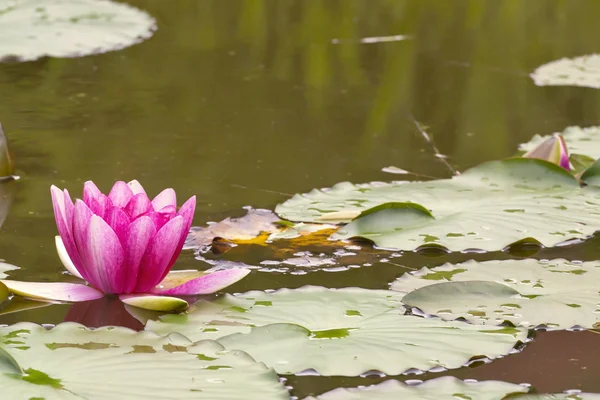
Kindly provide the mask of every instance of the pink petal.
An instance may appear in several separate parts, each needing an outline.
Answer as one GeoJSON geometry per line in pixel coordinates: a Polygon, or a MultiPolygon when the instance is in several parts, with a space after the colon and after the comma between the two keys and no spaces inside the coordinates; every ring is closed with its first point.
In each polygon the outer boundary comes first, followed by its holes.
{"type": "Polygon", "coordinates": [[[63,189],[64,201],[64,210],[63,208],[64,213],[63,215],[65,219],[66,225],[71,235],[73,234],[72,229],[72,222],[73,218],[74,206],[73,202],[67,189],[63,189]]]}
{"type": "Polygon", "coordinates": [[[127,275],[125,279],[126,284],[123,288],[123,293],[129,293],[135,291],[139,271],[140,263],[152,238],[156,235],[157,231],[153,222],[148,216],[142,216],[131,223],[127,228],[125,236],[126,238],[124,244],[126,272],[127,275]]]}
{"type": "Polygon", "coordinates": [[[570,171],[570,162],[569,158],[568,149],[564,138],[562,135],[558,135],[559,145],[560,159],[559,164],[560,166],[568,171],[570,171]]]}
{"type": "Polygon", "coordinates": [[[112,293],[117,294],[122,293],[123,287],[126,283],[126,266],[124,263],[124,253],[119,239],[117,235],[109,225],[100,217],[93,215],[90,221],[88,235],[88,243],[87,250],[84,254],[86,264],[88,268],[96,271],[99,280],[97,288],[108,294],[112,293]]]}
{"type": "Polygon", "coordinates": [[[136,195],[142,193],[146,194],[146,193],[142,185],[136,180],[131,180],[133,181],[128,182],[128,185],[132,191],[133,194],[136,195]]]}
{"type": "Polygon", "coordinates": [[[186,301],[175,297],[160,296],[143,294],[141,295],[123,295],[119,296],[122,302],[126,304],[145,309],[155,311],[164,311],[164,312],[185,310],[189,306],[186,301]]]}
{"type": "MultiPolygon", "coordinates": [[[[184,221],[183,229],[181,235],[179,239],[178,247],[180,250],[183,246],[190,230],[195,210],[196,204],[196,196],[193,196],[185,202],[177,214],[183,217],[184,221]]],[[[176,252],[173,256],[169,263],[168,268],[164,274],[161,278],[161,282],[164,278],[176,261],[180,253],[181,252],[176,252]]]]}
{"type": "Polygon", "coordinates": [[[177,247],[179,243],[179,238],[183,229],[184,219],[180,216],[176,216],[161,228],[150,242],[140,264],[136,292],[141,293],[147,292],[157,285],[168,270],[170,261],[175,253],[179,253],[182,249],[177,247]]]}
{"type": "Polygon", "coordinates": [[[86,203],[92,212],[96,215],[100,216],[101,218],[105,218],[107,210],[108,210],[114,207],[112,202],[107,196],[103,194],[99,194],[97,197],[89,199],[89,203],[86,203]]]}
{"type": "Polygon", "coordinates": [[[131,219],[134,219],[141,215],[149,212],[154,211],[151,202],[145,193],[139,193],[134,195],[125,207],[125,211],[130,215],[131,219]]]}
{"type": "Polygon", "coordinates": [[[74,211],[74,207],[69,196],[67,191],[61,192],[54,184],[51,188],[52,201],[54,210],[55,218],[59,234],[62,239],[69,257],[77,267],[79,270],[82,262],[75,244],[72,224],[74,211]]]}
{"type": "Polygon", "coordinates": [[[1,280],[9,289],[13,293],[27,298],[58,301],[76,302],[94,300],[103,297],[104,294],[93,288],[82,284],[62,283],[36,282],[24,282],[8,280],[1,280]]]}
{"type": "Polygon", "coordinates": [[[90,200],[98,198],[102,193],[95,184],[91,181],[86,181],[84,184],[83,195],[83,199],[84,203],[90,207],[90,200]]]}
{"type": "Polygon", "coordinates": [[[69,256],[61,237],[57,235],[55,238],[55,243],[57,251],[59,258],[69,273],[83,280],[83,276],[79,272],[69,256]]]}
{"type": "Polygon", "coordinates": [[[196,196],[193,196],[185,202],[177,214],[184,218],[184,229],[181,236],[180,241],[182,246],[186,239],[192,224],[193,219],[195,211],[196,203],[196,196]]]}
{"type": "Polygon", "coordinates": [[[120,241],[124,245],[126,236],[126,230],[130,223],[130,219],[127,213],[120,208],[116,207],[113,207],[107,211],[104,219],[116,234],[120,241]]]}
{"type": "Polygon", "coordinates": [[[142,215],[144,216],[148,216],[153,222],[157,230],[160,230],[171,218],[171,216],[169,215],[164,214],[152,211],[142,215]]]}
{"type": "Polygon", "coordinates": [[[114,205],[118,207],[124,208],[133,196],[134,195],[131,189],[128,184],[122,181],[117,181],[113,186],[108,196],[114,205]]]}
{"type": "Polygon", "coordinates": [[[168,205],[156,211],[164,215],[169,217],[169,220],[177,214],[177,210],[176,206],[170,205],[168,205]]]}
{"type": "Polygon", "coordinates": [[[69,255],[84,279],[93,286],[98,288],[99,279],[97,271],[90,267],[84,258],[87,251],[88,243],[88,231],[91,218],[94,214],[82,200],[77,199],[75,203],[73,221],[73,233],[74,241],[80,260],[78,265],[69,252],[69,255]]]}
{"type": "Polygon", "coordinates": [[[55,186],[53,184],[51,187],[51,195],[55,218],[58,230],[60,235],[67,237],[70,235],[70,229],[68,228],[68,224],[66,220],[65,201],[65,196],[63,192],[55,186]]]}
{"type": "Polygon", "coordinates": [[[214,293],[237,282],[250,273],[250,269],[240,268],[232,268],[234,269],[220,270],[190,280],[178,286],[167,289],[161,289],[160,285],[153,289],[152,293],[164,295],[174,295],[179,296],[196,295],[209,294],[214,293]]]}
{"type": "Polygon", "coordinates": [[[176,199],[176,195],[175,191],[171,188],[167,188],[160,193],[152,200],[152,204],[154,208],[154,210],[159,211],[165,207],[170,205],[176,208],[177,204],[176,199]]]}

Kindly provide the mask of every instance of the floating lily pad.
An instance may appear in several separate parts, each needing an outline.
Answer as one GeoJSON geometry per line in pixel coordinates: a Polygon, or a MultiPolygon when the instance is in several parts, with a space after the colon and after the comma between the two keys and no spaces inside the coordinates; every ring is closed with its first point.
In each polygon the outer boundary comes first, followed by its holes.
{"type": "Polygon", "coordinates": [[[531,76],[537,86],[579,86],[600,89],[600,55],[596,54],[591,54],[573,58],[564,58],[547,63],[535,69],[531,76]]]}
{"type": "Polygon", "coordinates": [[[173,332],[179,332],[192,340],[213,339],[240,332],[249,333],[252,326],[261,326],[276,323],[292,323],[304,326],[312,330],[329,330],[332,323],[344,326],[350,322],[355,322],[360,319],[371,317],[402,306],[401,300],[402,294],[387,290],[368,290],[357,288],[331,289],[314,286],[306,286],[298,289],[280,289],[271,293],[260,291],[252,291],[236,295],[227,294],[216,300],[201,300],[193,304],[187,312],[179,315],[170,314],[162,316],[159,321],[148,321],[146,329],[163,335],[173,332]]]}
{"type": "Polygon", "coordinates": [[[0,30],[2,34],[0,41],[0,60],[29,61],[45,56],[56,57],[76,57],[122,49],[137,43],[152,36],[156,26],[155,20],[147,13],[123,3],[106,0],[61,0],[57,1],[39,0],[0,0],[0,30]]]}
{"type": "Polygon", "coordinates": [[[315,397],[309,397],[304,400],[394,400],[429,399],[433,400],[446,399],[463,399],[494,400],[501,399],[511,394],[526,393],[530,390],[523,386],[500,381],[466,382],[450,376],[445,376],[414,385],[410,385],[394,380],[388,380],[380,384],[366,387],[352,388],[339,388],[315,397]]]}
{"type": "Polygon", "coordinates": [[[20,323],[12,326],[0,328],[0,343],[6,353],[0,352],[0,384],[3,398],[20,399],[125,399],[257,399],[289,399],[288,393],[279,382],[274,372],[240,351],[228,351],[215,341],[204,341],[193,344],[186,338],[177,334],[161,337],[149,332],[138,333],[128,329],[111,327],[89,330],[79,324],[69,323],[61,324],[50,330],[31,323],[20,323]]]}
{"type": "Polygon", "coordinates": [[[160,322],[149,321],[146,329],[161,333],[180,332],[194,340],[205,338],[217,338],[226,348],[243,350],[276,369],[277,373],[292,374],[313,368],[323,375],[337,375],[354,376],[370,370],[378,370],[388,374],[400,374],[411,368],[426,370],[439,366],[450,368],[460,367],[472,357],[482,355],[492,358],[508,353],[518,341],[526,338],[526,331],[512,328],[492,328],[406,315],[399,302],[401,294],[389,291],[352,288],[340,289],[328,289],[317,287],[306,287],[298,289],[283,289],[270,293],[255,291],[235,296],[227,296],[214,302],[200,301],[190,313],[177,316],[164,316],[160,322]]]}
{"type": "Polygon", "coordinates": [[[315,190],[305,195],[297,195],[276,207],[276,212],[284,218],[295,221],[322,222],[348,222],[355,217],[359,217],[333,235],[332,239],[346,239],[357,236],[371,240],[377,245],[387,248],[411,250],[424,246],[441,246],[454,251],[469,249],[498,250],[523,239],[532,238],[547,246],[553,246],[569,239],[585,238],[600,228],[600,191],[596,188],[581,188],[575,178],[562,168],[547,162],[534,159],[515,158],[501,161],[492,161],[468,170],[461,175],[450,179],[411,183],[384,183],[357,185],[341,183],[328,190],[315,190]],[[384,208],[374,214],[370,208],[387,204],[414,204],[413,208],[384,208]],[[366,228],[361,226],[361,218],[371,219],[366,228]],[[384,214],[385,218],[374,218],[379,214],[384,214]]]}
{"type": "Polygon", "coordinates": [[[597,327],[600,322],[600,295],[597,284],[600,280],[600,262],[574,263],[561,259],[544,262],[532,259],[480,262],[470,261],[459,264],[447,264],[430,269],[426,268],[416,272],[403,275],[392,284],[392,289],[407,294],[403,299],[405,303],[447,320],[463,317],[472,323],[497,325],[506,319],[516,325],[531,327],[545,325],[550,328],[563,329],[579,326],[587,328],[597,327]]]}
{"type": "MultiPolygon", "coordinates": [[[[583,155],[591,158],[592,162],[600,157],[600,127],[596,126],[588,127],[569,126],[561,133],[565,141],[570,154],[583,155]]],[[[526,151],[530,151],[549,138],[552,135],[535,135],[530,141],[519,146],[519,150],[526,151]]]]}

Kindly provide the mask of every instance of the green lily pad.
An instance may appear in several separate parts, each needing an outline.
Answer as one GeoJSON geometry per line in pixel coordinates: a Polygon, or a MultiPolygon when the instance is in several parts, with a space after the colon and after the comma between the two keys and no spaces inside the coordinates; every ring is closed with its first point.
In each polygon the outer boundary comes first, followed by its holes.
{"type": "Polygon", "coordinates": [[[31,61],[45,56],[56,57],[75,57],[101,53],[128,47],[152,36],[156,26],[155,20],[147,13],[123,3],[106,0],[62,0],[58,1],[36,0],[0,0],[0,30],[3,34],[0,40],[0,61],[4,59],[14,61],[31,61]]]}
{"type": "Polygon", "coordinates": [[[408,305],[417,307],[427,313],[436,315],[449,321],[462,316],[472,323],[496,325],[507,320],[518,326],[532,327],[543,325],[557,329],[563,329],[579,326],[587,328],[597,327],[600,322],[600,295],[597,284],[600,280],[600,262],[575,263],[560,259],[545,261],[526,259],[482,262],[470,261],[459,264],[447,264],[430,269],[426,268],[416,272],[403,275],[391,285],[392,290],[407,294],[402,301],[408,305]]]}
{"type": "Polygon", "coordinates": [[[303,400],[410,400],[429,399],[433,400],[446,399],[465,399],[494,400],[501,399],[508,395],[528,392],[529,388],[519,385],[498,381],[466,382],[450,376],[445,376],[414,385],[410,385],[394,380],[388,380],[383,383],[366,387],[352,388],[339,388],[315,397],[309,397],[303,400]]]}
{"type": "Polygon", "coordinates": [[[355,185],[348,183],[341,183],[328,190],[315,190],[305,195],[297,195],[276,207],[276,212],[284,218],[294,221],[321,222],[349,222],[352,217],[360,216],[334,234],[331,239],[367,238],[382,247],[409,250],[425,246],[442,246],[453,251],[469,249],[498,250],[523,239],[532,238],[547,246],[553,246],[569,239],[585,238],[600,228],[600,191],[596,188],[581,188],[575,178],[562,168],[542,160],[515,158],[501,161],[492,161],[468,170],[454,178],[427,182],[355,185]],[[391,208],[369,210],[373,207],[399,202],[413,204],[413,209],[391,208]],[[363,218],[369,218],[368,229],[361,227],[363,218]],[[385,213],[384,217],[376,218],[377,213],[385,213]]]}
{"type": "Polygon", "coordinates": [[[579,86],[600,89],[600,55],[596,54],[591,54],[573,58],[564,58],[547,63],[535,69],[531,76],[537,86],[579,86]]]}
{"type": "MultiPolygon", "coordinates": [[[[594,160],[600,158],[600,126],[585,127],[571,126],[568,127],[561,133],[564,138],[571,157],[569,158],[573,159],[573,155],[581,155],[589,157],[594,160]]],[[[519,146],[519,150],[528,151],[536,147],[552,135],[535,135],[530,141],[519,146]]]]}
{"type": "Polygon", "coordinates": [[[360,319],[369,318],[387,311],[402,307],[401,294],[387,290],[368,290],[357,288],[331,289],[314,286],[307,286],[297,289],[280,289],[271,293],[260,291],[253,291],[236,295],[227,294],[216,300],[201,300],[193,304],[186,313],[177,315],[169,314],[160,317],[158,321],[149,320],[145,329],[164,335],[173,332],[179,332],[192,340],[215,339],[234,333],[250,333],[252,326],[262,326],[277,323],[294,323],[312,330],[327,330],[333,325],[344,326],[360,319]]]}
{"type": "Polygon", "coordinates": [[[585,184],[600,187],[600,159],[596,161],[583,172],[580,178],[585,184]]]}
{"type": "Polygon", "coordinates": [[[289,395],[273,371],[239,351],[228,351],[215,341],[203,341],[193,344],[186,338],[177,334],[161,337],[149,332],[140,333],[124,328],[110,327],[90,330],[76,323],[63,323],[50,330],[31,323],[21,323],[0,328],[0,344],[14,361],[4,362],[5,357],[0,353],[0,381],[3,398],[20,399],[125,399],[250,399],[288,399],[289,395]]]}
{"type": "Polygon", "coordinates": [[[492,328],[406,315],[399,301],[401,294],[390,291],[353,288],[331,289],[311,286],[293,290],[283,289],[270,293],[254,291],[234,296],[227,296],[214,302],[200,301],[195,310],[183,315],[162,317],[162,322],[149,321],[146,329],[161,333],[180,332],[195,340],[208,337],[216,339],[227,348],[246,351],[257,360],[264,362],[282,374],[293,374],[312,369],[323,375],[355,376],[370,370],[378,370],[388,374],[400,374],[412,368],[427,370],[437,366],[457,369],[474,356],[487,356],[492,358],[509,353],[516,343],[526,338],[526,331],[512,328],[492,328]]]}

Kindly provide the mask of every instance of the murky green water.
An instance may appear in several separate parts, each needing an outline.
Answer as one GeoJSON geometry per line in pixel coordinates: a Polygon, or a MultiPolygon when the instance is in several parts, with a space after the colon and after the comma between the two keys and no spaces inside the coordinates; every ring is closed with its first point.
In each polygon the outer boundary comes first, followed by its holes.
{"type": "MultiPolygon", "coordinates": [[[[0,257],[23,268],[11,276],[27,280],[58,280],[62,270],[52,242],[56,233],[49,192],[52,183],[78,194],[84,181],[93,180],[104,190],[116,180],[139,179],[152,194],[170,185],[182,199],[197,194],[198,202],[195,225],[245,213],[241,206],[272,208],[291,194],[348,180],[356,182],[399,179],[380,170],[390,164],[427,176],[446,177],[450,171],[437,159],[414,125],[416,120],[427,126],[441,153],[446,154],[451,165],[461,170],[484,161],[506,157],[535,133],[546,134],[574,125],[597,125],[600,119],[600,94],[596,89],[536,87],[527,76],[535,67],[550,60],[595,52],[598,48],[600,2],[593,0],[241,0],[130,0],[156,17],[160,29],[152,39],[122,51],[78,59],[49,59],[23,64],[0,64],[0,119],[9,137],[22,179],[14,185],[14,202],[0,234],[0,257]],[[364,44],[359,38],[409,34],[409,40],[364,44]]],[[[539,340],[521,354],[487,365],[452,372],[459,377],[533,383],[541,391],[561,391],[568,388],[600,391],[596,377],[600,367],[587,349],[598,347],[597,334],[564,333],[538,333],[539,340]],[[550,369],[530,378],[524,365],[536,368],[541,364],[550,369]],[[521,370],[508,362],[517,359],[521,370]]],[[[407,269],[386,262],[340,272],[319,271],[301,275],[256,272],[229,290],[233,292],[314,284],[330,287],[358,286],[382,289],[407,269]]],[[[321,392],[330,387],[370,383],[368,378],[335,379],[298,377],[289,380],[298,396],[321,392]]],[[[61,323],[70,306],[59,305],[0,317],[0,324],[26,320],[42,323],[61,323]]],[[[598,238],[578,247],[541,251],[536,258],[600,259],[598,238]]],[[[432,257],[409,253],[393,262],[414,268],[473,258],[472,253],[432,257]]],[[[187,251],[180,259],[176,268],[206,268],[187,251]]],[[[265,255],[250,247],[245,254],[236,257],[255,264],[265,255]]],[[[493,258],[511,257],[506,252],[493,258]]]]}

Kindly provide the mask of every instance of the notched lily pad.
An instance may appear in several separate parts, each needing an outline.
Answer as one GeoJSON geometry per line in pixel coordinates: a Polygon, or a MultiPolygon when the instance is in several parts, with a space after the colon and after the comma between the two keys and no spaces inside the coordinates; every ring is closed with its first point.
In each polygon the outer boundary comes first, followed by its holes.
{"type": "Polygon", "coordinates": [[[600,89],[600,55],[596,54],[592,54],[573,58],[564,58],[547,63],[535,69],[531,76],[537,86],[577,86],[600,89]]]}
{"type": "Polygon", "coordinates": [[[276,212],[284,218],[294,221],[317,222],[327,218],[332,222],[348,222],[363,212],[367,212],[331,237],[341,239],[357,236],[371,240],[378,246],[390,249],[413,250],[422,247],[438,246],[454,251],[469,249],[500,250],[523,239],[532,238],[549,247],[571,239],[586,238],[600,228],[600,191],[591,187],[581,188],[577,180],[561,167],[538,159],[514,158],[501,161],[488,162],[468,170],[455,178],[423,182],[385,183],[356,185],[342,182],[327,190],[314,190],[309,193],[295,196],[277,207],[276,212]],[[423,212],[408,218],[405,212],[386,208],[380,209],[371,207],[385,207],[398,202],[416,204],[423,212]],[[367,219],[367,229],[360,227],[362,217],[367,219]]]}
{"type": "Polygon", "coordinates": [[[507,320],[517,325],[531,328],[542,325],[550,329],[565,329],[577,326],[588,328],[596,327],[600,320],[600,294],[596,283],[600,280],[600,262],[575,263],[560,259],[545,261],[528,259],[480,262],[470,261],[459,264],[447,264],[430,269],[426,268],[416,272],[403,275],[392,284],[392,289],[406,294],[402,301],[411,306],[417,307],[427,313],[436,315],[449,321],[461,317],[472,323],[495,325],[507,320]],[[432,275],[441,279],[431,279],[432,275]]]}
{"type": "Polygon", "coordinates": [[[155,20],[145,12],[123,3],[106,0],[62,0],[58,1],[36,0],[0,0],[0,30],[2,34],[0,41],[0,61],[31,61],[45,56],[56,57],[76,57],[122,49],[137,43],[152,36],[156,26],[155,20]]]}
{"type": "Polygon", "coordinates": [[[288,399],[289,395],[273,371],[258,363],[243,352],[225,350],[223,346],[213,341],[203,341],[193,344],[186,338],[178,334],[161,337],[149,332],[138,333],[125,328],[109,327],[91,330],[75,323],[63,323],[50,330],[31,323],[21,323],[0,328],[0,345],[14,360],[12,367],[0,362],[0,383],[3,398],[83,399],[206,399],[288,399]]]}
{"type": "Polygon", "coordinates": [[[149,321],[145,329],[161,333],[181,332],[194,339],[215,338],[227,348],[242,350],[273,367],[281,374],[293,374],[312,369],[323,375],[355,376],[370,370],[378,370],[388,374],[400,374],[412,368],[427,370],[439,366],[453,369],[461,366],[474,356],[487,356],[492,358],[509,353],[518,341],[526,338],[526,330],[482,327],[455,321],[447,322],[437,319],[427,319],[404,314],[405,310],[399,303],[399,294],[389,291],[361,289],[357,288],[329,289],[311,286],[293,290],[283,289],[270,293],[255,291],[211,301],[201,301],[195,304],[196,309],[186,314],[162,317],[160,322],[149,321]]]}
{"type": "Polygon", "coordinates": [[[496,400],[509,395],[528,392],[529,388],[519,385],[498,381],[466,382],[450,376],[445,376],[414,385],[410,385],[394,380],[388,380],[379,384],[365,387],[353,388],[339,388],[315,397],[309,397],[303,400],[412,400],[429,399],[433,400],[450,398],[457,399],[496,400]]]}

